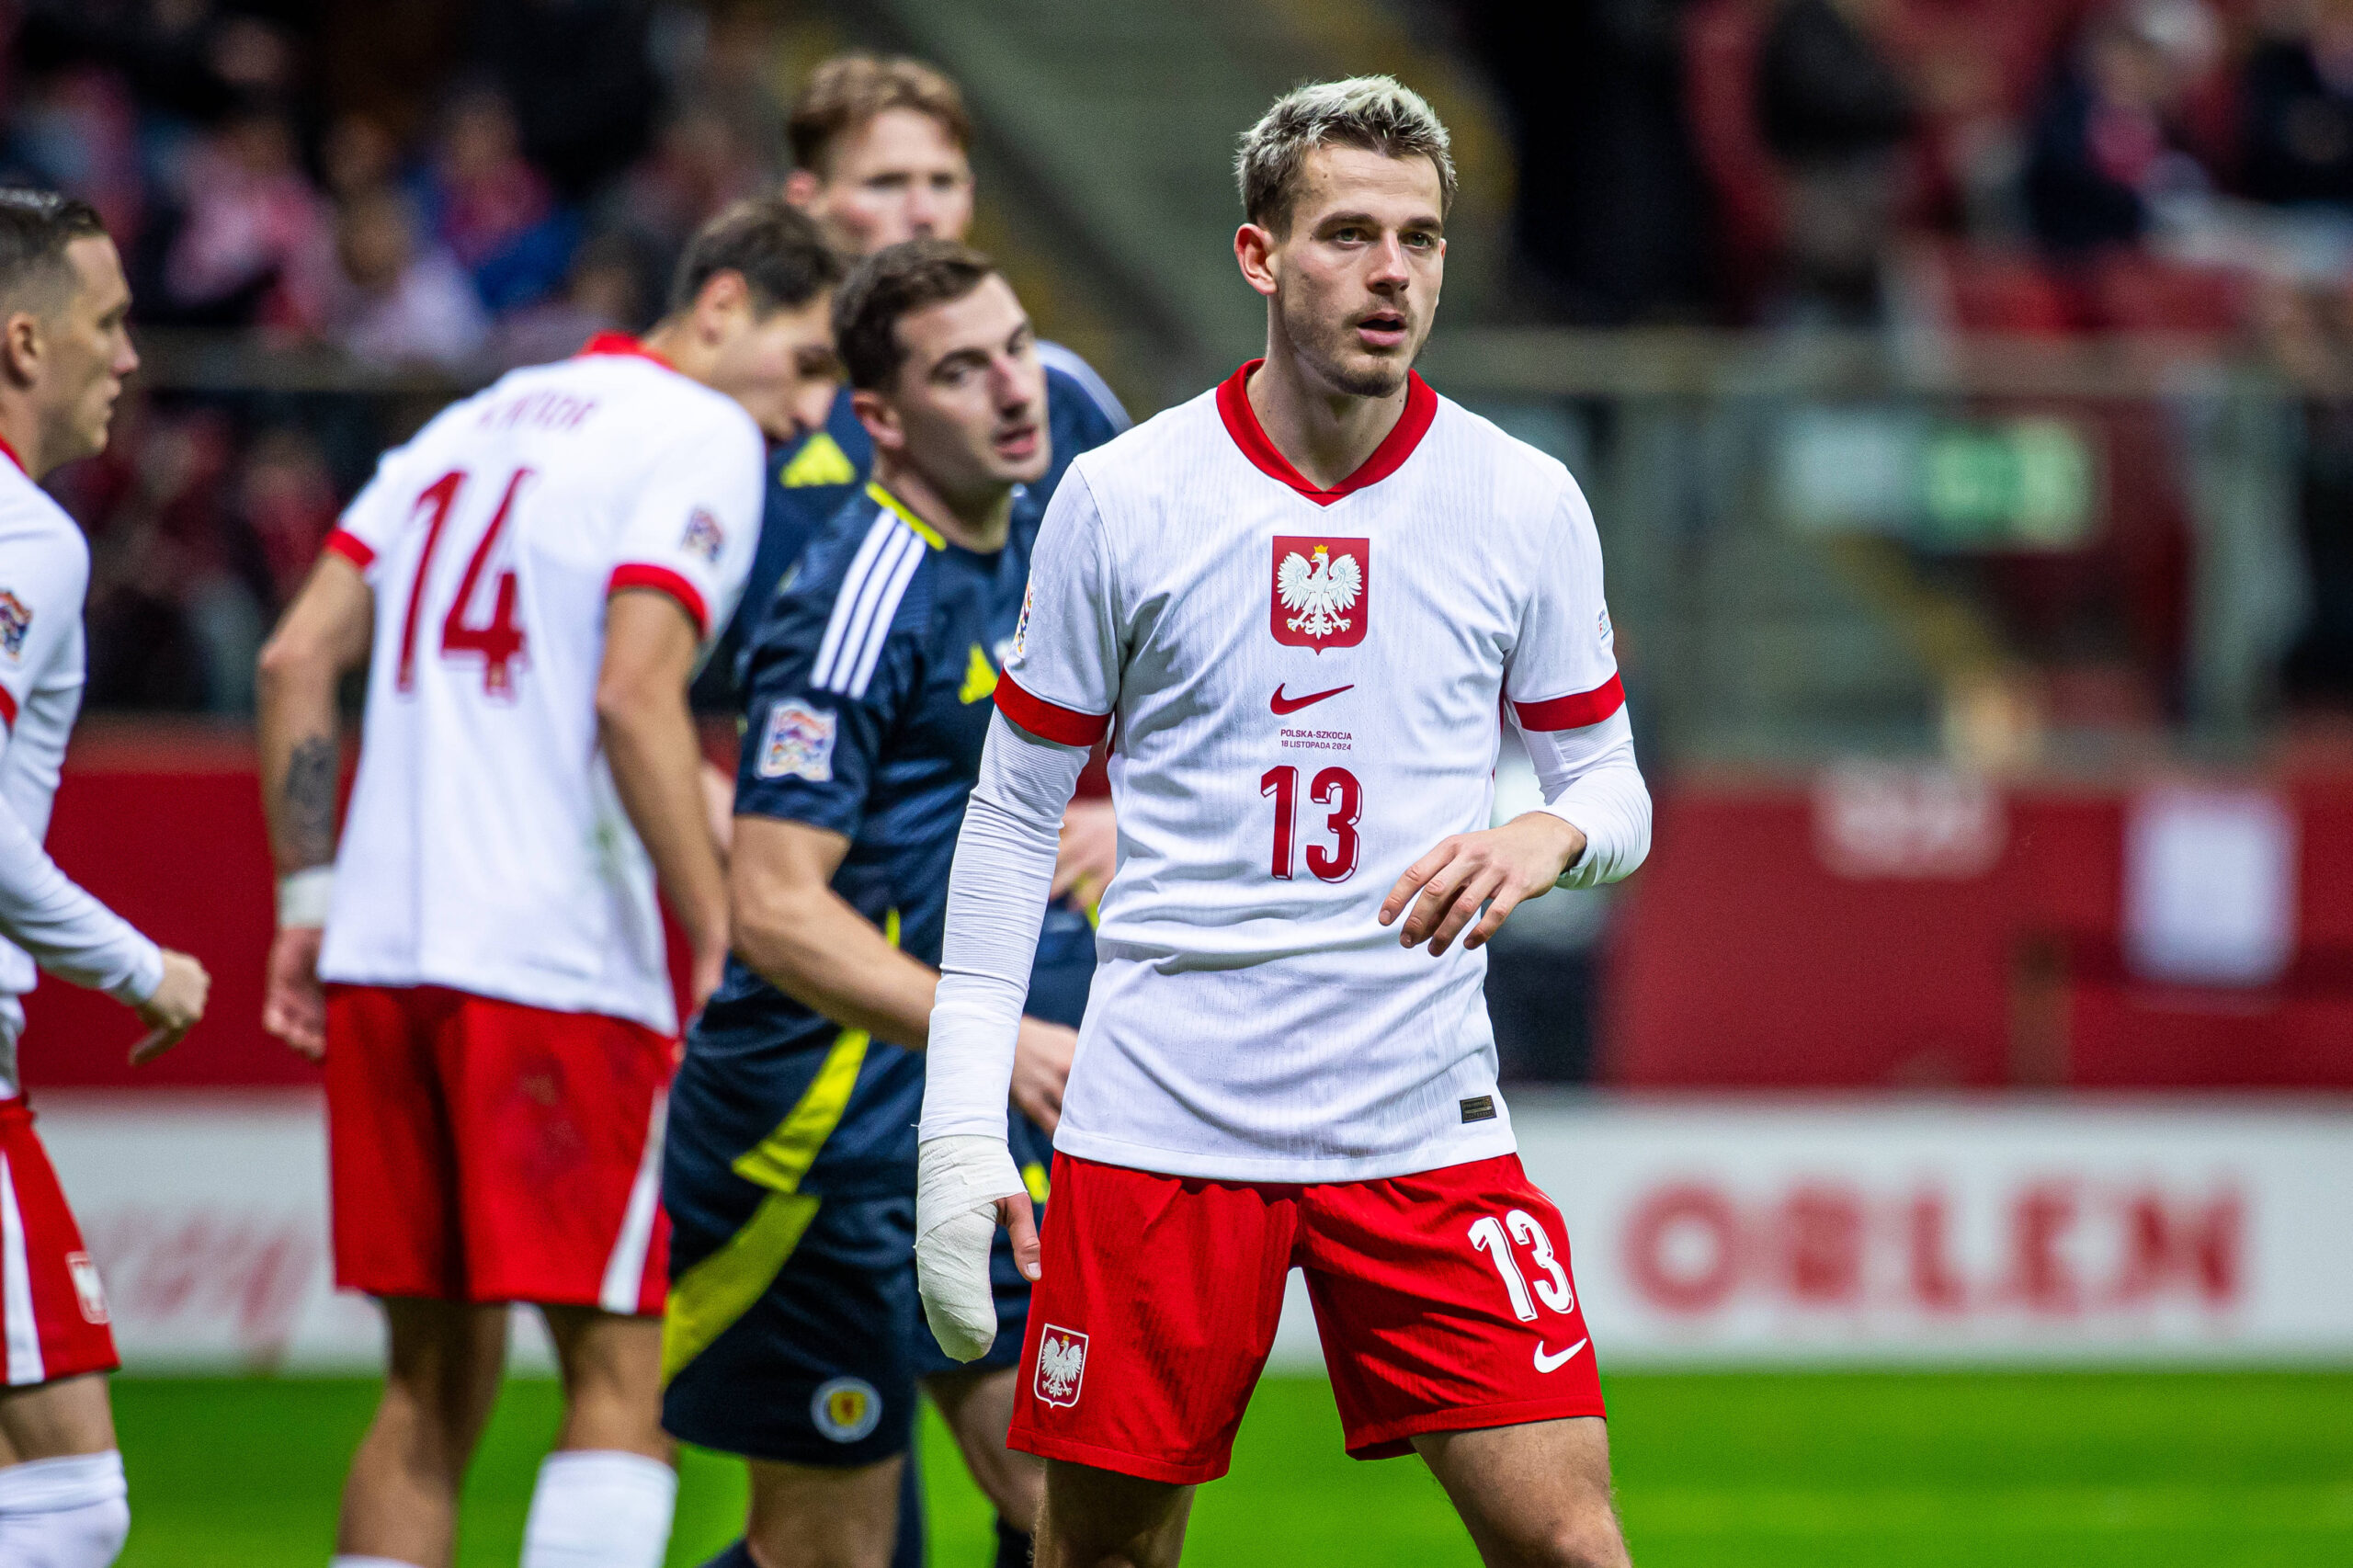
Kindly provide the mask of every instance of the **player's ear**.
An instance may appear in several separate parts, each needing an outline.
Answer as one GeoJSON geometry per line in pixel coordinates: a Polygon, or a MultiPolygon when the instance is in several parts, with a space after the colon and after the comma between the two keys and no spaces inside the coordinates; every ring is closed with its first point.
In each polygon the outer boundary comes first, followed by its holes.
{"type": "Polygon", "coordinates": [[[749,288],[743,273],[729,269],[716,272],[705,281],[694,302],[692,316],[697,331],[708,342],[716,343],[731,335],[731,328],[739,323],[752,320],[757,313],[753,311],[749,288]]]}
{"type": "Polygon", "coordinates": [[[1278,242],[1271,231],[1260,225],[1246,222],[1238,229],[1233,242],[1236,257],[1243,274],[1253,289],[1270,298],[1278,290],[1271,266],[1271,255],[1278,242]]]}
{"type": "Polygon", "coordinates": [[[852,393],[852,408],[878,449],[896,453],[904,449],[905,437],[896,411],[880,392],[864,389],[855,389],[852,393]]]}
{"type": "Polygon", "coordinates": [[[40,320],[34,312],[16,310],[0,321],[0,374],[5,374],[8,385],[28,389],[37,381],[43,346],[40,320]]]}

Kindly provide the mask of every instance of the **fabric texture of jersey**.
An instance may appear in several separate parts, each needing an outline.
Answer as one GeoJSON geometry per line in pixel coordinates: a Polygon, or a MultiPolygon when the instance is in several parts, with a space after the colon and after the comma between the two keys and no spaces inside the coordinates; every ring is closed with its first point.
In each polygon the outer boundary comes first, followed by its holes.
{"type": "Polygon", "coordinates": [[[108,991],[125,1002],[142,1000],[161,983],[163,959],[155,945],[63,875],[42,848],[67,743],[79,710],[85,680],[85,603],[91,562],[85,538],[69,516],[20,470],[12,452],[0,442],[0,1098],[17,1093],[15,1047],[24,1021],[20,998],[36,985],[37,964],[76,983],[108,991]]]}
{"type": "Polygon", "coordinates": [[[36,1131],[32,1110],[19,1098],[0,1104],[0,1346],[5,1346],[6,1382],[12,1387],[24,1387],[84,1373],[112,1370],[119,1366],[103,1286],[36,1131]]]}
{"type": "Polygon", "coordinates": [[[326,1073],[333,1249],[337,1286],[371,1294],[481,1303],[518,1301],[644,1315],[663,1309],[669,1228],[658,1204],[665,1092],[676,1047],[672,1039],[625,1018],[546,1010],[436,987],[335,986],[329,988],[326,1073]]]}
{"type": "MultiPolygon", "coordinates": [[[[847,505],[861,494],[872,471],[872,442],[853,411],[849,387],[838,392],[824,426],[770,458],[759,544],[740,609],[720,656],[741,687],[744,661],[769,603],[814,536],[847,505]]],[[[1129,428],[1131,421],[1111,390],[1082,358],[1055,343],[1040,342],[1037,348],[1046,371],[1051,466],[1040,481],[1017,494],[1017,514],[1032,528],[1074,458],[1129,428]]]]}
{"type": "Polygon", "coordinates": [[[669,594],[694,618],[706,642],[733,612],[756,544],[763,438],[742,407],[621,339],[599,339],[574,359],[517,371],[438,415],[411,443],[388,454],[328,543],[361,567],[376,595],[375,631],[359,769],[341,844],[320,972],[333,982],[444,986],[553,1010],[604,1013],[672,1034],[677,1024],[651,863],[621,803],[599,743],[595,703],[609,594],[632,587],[669,594]]]}
{"type": "Polygon", "coordinates": [[[1565,1230],[1557,1210],[1527,1177],[1515,1154],[1373,1182],[1303,1185],[1230,1184],[1135,1171],[1062,1155],[1052,1176],[1058,1198],[1042,1224],[1042,1277],[1033,1299],[1008,1442],[1016,1449],[1161,1482],[1193,1485],[1225,1473],[1234,1434],[1273,1342],[1290,1268],[1303,1272],[1350,1455],[1363,1460],[1404,1454],[1416,1435],[1605,1414],[1595,1359],[1573,1282],[1565,1230]]]}
{"type": "Polygon", "coordinates": [[[1502,714],[1538,733],[1600,724],[1621,707],[1597,535],[1585,500],[1563,466],[1412,381],[1399,425],[1354,477],[1326,491],[1298,476],[1260,430],[1247,401],[1247,367],[1224,385],[1078,459],[1043,520],[1024,617],[996,696],[1004,714],[1029,733],[1075,747],[1111,732],[1109,776],[1119,819],[1120,866],[1100,905],[1098,969],[1055,1143],[1063,1153],[1145,1170],[1246,1181],[1350,1180],[1395,1176],[1505,1154],[1515,1147],[1483,998],[1483,950],[1406,949],[1376,919],[1381,898],[1406,868],[1447,836],[1487,826],[1502,714]]]}

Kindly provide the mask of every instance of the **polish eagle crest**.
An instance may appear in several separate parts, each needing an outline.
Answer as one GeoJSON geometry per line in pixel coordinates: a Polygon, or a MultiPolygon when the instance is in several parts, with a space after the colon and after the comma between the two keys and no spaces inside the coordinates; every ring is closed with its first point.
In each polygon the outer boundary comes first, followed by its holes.
{"type": "Polygon", "coordinates": [[[1084,1371],[1086,1350],[1086,1335],[1050,1325],[1041,1335],[1037,1369],[1037,1395],[1051,1405],[1066,1406],[1075,1403],[1084,1371]]]}
{"type": "Polygon", "coordinates": [[[1363,586],[1361,569],[1354,556],[1345,553],[1335,559],[1325,544],[1314,545],[1312,559],[1293,550],[1282,562],[1278,571],[1278,594],[1283,608],[1292,613],[1284,621],[1289,630],[1320,640],[1350,629],[1348,614],[1356,606],[1363,586]]]}

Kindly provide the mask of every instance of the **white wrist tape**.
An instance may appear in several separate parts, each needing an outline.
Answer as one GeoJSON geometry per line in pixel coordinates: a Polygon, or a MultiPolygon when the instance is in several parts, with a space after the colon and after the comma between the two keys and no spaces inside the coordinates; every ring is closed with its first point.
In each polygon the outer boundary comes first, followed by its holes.
{"type": "Polygon", "coordinates": [[[919,1290],[926,1320],[944,1352],[959,1361],[971,1361],[987,1353],[996,1335],[997,1318],[990,1274],[991,1254],[997,1227],[995,1200],[1027,1190],[1003,1135],[957,1134],[926,1140],[920,1144],[915,1249],[919,1290]]]}
{"type": "Polygon", "coordinates": [[[331,903],[335,871],[330,864],[310,868],[281,877],[277,883],[277,922],[278,928],[324,926],[331,903]]]}

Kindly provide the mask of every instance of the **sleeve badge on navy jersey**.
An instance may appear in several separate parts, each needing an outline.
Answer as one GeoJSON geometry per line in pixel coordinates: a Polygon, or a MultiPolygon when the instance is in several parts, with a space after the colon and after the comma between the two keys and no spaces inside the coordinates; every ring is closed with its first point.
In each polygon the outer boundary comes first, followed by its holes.
{"type": "Polygon", "coordinates": [[[12,661],[21,660],[25,642],[33,617],[33,611],[11,591],[0,588],[0,650],[12,661]]]}
{"type": "Polygon", "coordinates": [[[833,777],[831,763],[837,733],[837,714],[832,710],[817,709],[795,698],[778,700],[771,708],[764,733],[756,772],[761,778],[798,778],[814,783],[829,783],[833,777]]]}
{"type": "Polygon", "coordinates": [[[1353,646],[1364,641],[1369,610],[1370,540],[1362,539],[1324,539],[1278,535],[1273,541],[1273,597],[1270,608],[1270,630],[1278,643],[1313,649],[1353,646]]]}
{"type": "Polygon", "coordinates": [[[713,564],[718,562],[724,547],[724,533],[715,517],[707,509],[698,506],[691,512],[681,540],[681,546],[688,552],[698,555],[713,564]]]}

